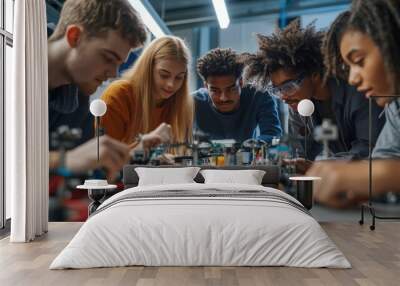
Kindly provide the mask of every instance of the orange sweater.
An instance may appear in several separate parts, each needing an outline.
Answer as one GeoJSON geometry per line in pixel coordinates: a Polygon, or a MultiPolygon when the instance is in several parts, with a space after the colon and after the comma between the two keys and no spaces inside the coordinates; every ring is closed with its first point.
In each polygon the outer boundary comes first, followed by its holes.
{"type": "MultiPolygon", "coordinates": [[[[101,119],[100,123],[103,128],[105,128],[105,133],[115,139],[123,142],[127,144],[131,144],[139,133],[143,132],[140,128],[140,122],[142,118],[141,106],[139,106],[136,97],[134,96],[131,83],[125,80],[119,80],[110,84],[101,97],[107,105],[107,111],[101,119]],[[138,109],[138,113],[134,111],[138,109]]],[[[151,113],[152,117],[150,121],[150,131],[154,129],[165,120],[163,120],[166,109],[165,107],[154,107],[154,109],[151,113]]]]}

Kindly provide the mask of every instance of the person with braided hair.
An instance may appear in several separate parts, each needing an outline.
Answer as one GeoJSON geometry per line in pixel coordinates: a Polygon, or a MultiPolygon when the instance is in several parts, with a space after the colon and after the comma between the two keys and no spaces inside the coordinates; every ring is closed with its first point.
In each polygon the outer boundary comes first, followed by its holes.
{"type": "Polygon", "coordinates": [[[351,11],[346,11],[339,14],[336,18],[331,25],[329,29],[325,34],[322,44],[321,50],[323,55],[323,60],[325,68],[324,81],[331,77],[339,78],[347,82],[348,74],[348,66],[344,62],[340,54],[340,50],[339,46],[341,37],[346,28],[351,15],[351,11]]]}
{"type": "MultiPolygon", "coordinates": [[[[353,1],[350,15],[341,18],[343,23],[339,29],[333,25],[327,35],[324,50],[327,73],[333,74],[338,73],[342,77],[347,77],[349,83],[353,85],[367,96],[375,99],[378,105],[385,106],[386,123],[378,139],[372,155],[374,159],[372,171],[372,178],[374,195],[390,191],[400,192],[400,181],[396,171],[400,166],[400,103],[400,99],[390,96],[399,95],[400,87],[400,2],[393,0],[370,0],[368,1],[353,1]],[[345,62],[345,67],[341,64],[345,62]]],[[[334,207],[343,207],[366,199],[368,192],[368,184],[369,180],[368,163],[363,161],[350,163],[321,163],[313,166],[308,175],[319,176],[323,178],[323,183],[316,188],[315,196],[318,201],[334,207]]],[[[340,22],[340,16],[335,23],[340,22]]]]}
{"type": "MultiPolygon", "coordinates": [[[[333,156],[352,159],[357,158],[365,158],[368,154],[368,100],[353,87],[340,78],[329,77],[323,81],[325,69],[321,49],[324,33],[316,30],[313,23],[302,29],[299,21],[293,21],[284,29],[276,32],[269,36],[258,35],[259,51],[254,55],[248,55],[246,60],[247,66],[244,74],[245,80],[254,84],[260,89],[266,89],[271,94],[280,98],[289,105],[289,135],[295,138],[297,143],[293,146],[303,158],[297,159],[289,163],[295,163],[297,171],[304,173],[312,164],[312,160],[322,153],[322,145],[313,139],[313,131],[315,127],[322,124],[323,119],[329,119],[338,126],[339,135],[337,140],[330,142],[329,147],[333,156]],[[305,128],[304,118],[297,113],[297,104],[304,99],[309,99],[314,103],[315,111],[305,128]],[[304,137],[307,133],[307,150],[304,150],[304,137]],[[306,154],[307,158],[303,159],[306,154]]],[[[382,110],[374,104],[373,111],[373,126],[375,130],[380,130],[384,124],[384,120],[377,119],[382,110]]],[[[374,144],[377,137],[377,134],[374,138],[374,144]]]]}

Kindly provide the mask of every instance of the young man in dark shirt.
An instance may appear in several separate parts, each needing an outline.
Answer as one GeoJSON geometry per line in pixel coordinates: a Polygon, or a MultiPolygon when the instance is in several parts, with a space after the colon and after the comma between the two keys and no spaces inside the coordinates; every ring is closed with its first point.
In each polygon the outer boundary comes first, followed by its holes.
{"type": "Polygon", "coordinates": [[[257,138],[270,142],[272,138],[281,136],[281,129],[276,102],[272,97],[267,94],[262,92],[258,92],[253,88],[243,85],[242,77],[243,63],[240,62],[239,55],[231,49],[222,49],[218,48],[210,51],[198,60],[197,65],[197,70],[204,82],[204,88],[198,90],[194,93],[195,105],[195,129],[199,130],[209,135],[211,139],[233,139],[240,142],[250,138],[257,138]]]}

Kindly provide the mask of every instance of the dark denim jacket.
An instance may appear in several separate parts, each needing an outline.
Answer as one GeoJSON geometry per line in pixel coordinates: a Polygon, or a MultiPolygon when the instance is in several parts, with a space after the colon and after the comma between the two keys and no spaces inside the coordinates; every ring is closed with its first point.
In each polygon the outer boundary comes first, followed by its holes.
{"type": "MultiPolygon", "coordinates": [[[[365,158],[369,155],[368,141],[369,143],[368,122],[368,118],[369,110],[368,99],[354,88],[343,81],[331,79],[327,83],[332,95],[331,106],[338,130],[338,140],[330,142],[329,146],[330,150],[334,157],[339,157],[344,156],[356,159],[365,158]]],[[[322,102],[313,99],[315,110],[310,121],[308,119],[308,127],[307,154],[308,159],[314,160],[322,151],[322,144],[314,140],[312,135],[314,128],[322,123],[322,102]]],[[[304,156],[304,134],[304,130],[304,118],[299,115],[296,111],[290,110],[289,129],[290,135],[297,138],[297,147],[301,156],[304,156]]],[[[373,101],[372,112],[372,129],[374,132],[372,140],[374,146],[385,121],[384,115],[380,118],[378,117],[382,112],[382,108],[378,107],[373,101]]]]}

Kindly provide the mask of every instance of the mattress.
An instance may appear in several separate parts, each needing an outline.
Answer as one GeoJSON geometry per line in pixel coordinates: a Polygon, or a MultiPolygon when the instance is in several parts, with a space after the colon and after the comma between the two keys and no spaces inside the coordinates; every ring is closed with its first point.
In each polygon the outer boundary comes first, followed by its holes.
{"type": "Polygon", "coordinates": [[[350,264],[343,254],[330,239],[318,223],[296,199],[276,189],[260,186],[236,184],[202,184],[194,183],[168,185],[135,187],[121,192],[105,201],[98,209],[84,224],[72,240],[52,262],[49,269],[109,267],[140,265],[149,266],[277,266],[351,268],[350,264]]]}

